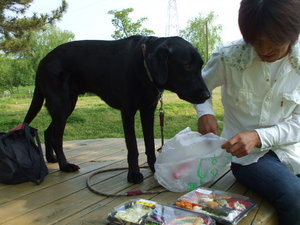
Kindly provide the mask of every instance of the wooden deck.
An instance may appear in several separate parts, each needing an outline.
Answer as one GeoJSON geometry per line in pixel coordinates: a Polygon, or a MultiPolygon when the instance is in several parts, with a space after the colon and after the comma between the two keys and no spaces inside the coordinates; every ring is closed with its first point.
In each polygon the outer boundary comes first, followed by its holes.
{"type": "MultiPolygon", "coordinates": [[[[39,224],[43,225],[54,224],[105,224],[105,220],[108,213],[116,206],[130,199],[139,198],[150,199],[162,204],[170,204],[174,203],[176,199],[185,193],[178,193],[166,192],[158,194],[146,194],[130,197],[108,197],[97,195],[88,190],[86,186],[86,179],[94,172],[100,169],[106,169],[127,166],[126,159],[127,151],[125,145],[124,139],[113,139],[103,139],[76,141],[65,142],[64,145],[66,155],[70,162],[78,164],[81,168],[79,172],[71,173],[64,173],[59,171],[57,164],[48,164],[49,174],[41,185],[36,185],[29,183],[25,183],[17,185],[6,185],[0,184],[0,224],[21,225],[32,225],[39,224]]],[[[276,215],[273,208],[265,201],[235,181],[230,171],[211,186],[220,190],[224,190],[245,195],[251,197],[259,205],[249,214],[238,225],[258,224],[267,225],[277,225],[276,215]]],[[[134,185],[126,182],[127,171],[115,171],[98,175],[93,178],[94,188],[111,193],[125,192],[136,189],[148,189],[157,185],[157,183],[149,170],[142,170],[145,178],[143,183],[139,185],[134,185]]],[[[140,164],[145,163],[145,158],[143,142],[140,138],[138,142],[140,150],[140,164]]]]}

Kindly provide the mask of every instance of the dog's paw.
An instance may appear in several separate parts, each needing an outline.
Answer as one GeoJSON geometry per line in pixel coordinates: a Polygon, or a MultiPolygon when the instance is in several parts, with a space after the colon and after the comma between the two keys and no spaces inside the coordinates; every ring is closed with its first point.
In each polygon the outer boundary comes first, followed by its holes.
{"type": "Polygon", "coordinates": [[[132,172],[130,173],[129,171],[127,178],[127,180],[128,182],[137,184],[142,183],[144,179],[143,175],[139,172],[132,172]]]}
{"type": "Polygon", "coordinates": [[[60,170],[64,172],[75,172],[79,170],[80,168],[80,167],[74,164],[66,163],[68,164],[66,164],[62,166],[60,166],[60,170]]]}
{"type": "Polygon", "coordinates": [[[53,155],[47,155],[46,153],[46,158],[47,162],[52,163],[57,163],[58,161],[56,156],[52,154],[53,155]]]}

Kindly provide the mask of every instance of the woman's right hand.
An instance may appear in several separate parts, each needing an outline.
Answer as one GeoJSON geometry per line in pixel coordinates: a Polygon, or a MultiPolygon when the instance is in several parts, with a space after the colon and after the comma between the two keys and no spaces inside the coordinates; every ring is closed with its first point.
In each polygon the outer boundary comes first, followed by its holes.
{"type": "Polygon", "coordinates": [[[217,135],[218,135],[218,127],[217,120],[215,116],[210,114],[208,114],[201,116],[198,120],[198,131],[203,135],[209,133],[213,133],[217,135]]]}

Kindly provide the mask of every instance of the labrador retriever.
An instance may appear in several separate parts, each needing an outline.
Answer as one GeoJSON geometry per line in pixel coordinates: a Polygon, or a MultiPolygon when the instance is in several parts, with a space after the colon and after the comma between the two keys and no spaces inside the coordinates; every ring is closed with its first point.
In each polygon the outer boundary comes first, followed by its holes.
{"type": "Polygon", "coordinates": [[[182,99],[195,104],[202,103],[211,96],[201,76],[201,69],[203,62],[196,48],[184,39],[176,37],[132,36],[128,38],[117,40],[93,40],[75,41],[63,44],[55,48],[42,59],[37,70],[35,88],[32,101],[24,121],[27,125],[36,117],[44,102],[52,120],[44,134],[45,140],[46,156],[47,162],[58,162],[61,171],[70,172],[77,171],[79,167],[68,162],[63,151],[63,135],[67,119],[74,109],[79,95],[86,93],[94,93],[112,107],[120,110],[128,155],[127,160],[129,165],[127,180],[133,183],[139,183],[143,182],[143,176],[140,172],[138,161],[138,151],[135,132],[134,120],[135,114],[139,110],[140,114],[148,165],[154,173],[155,156],[154,133],[154,113],[161,94],[165,89],[174,92],[182,99]]]}

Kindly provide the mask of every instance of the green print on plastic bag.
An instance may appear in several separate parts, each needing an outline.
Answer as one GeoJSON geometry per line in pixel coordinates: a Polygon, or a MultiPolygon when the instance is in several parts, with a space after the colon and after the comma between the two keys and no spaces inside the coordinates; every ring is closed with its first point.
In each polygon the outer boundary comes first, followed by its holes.
{"type": "Polygon", "coordinates": [[[219,171],[217,167],[218,165],[218,159],[215,157],[209,157],[211,158],[200,159],[198,166],[197,175],[199,177],[200,181],[200,185],[204,183],[205,183],[205,177],[206,179],[209,175],[211,179],[211,180],[215,179],[218,174],[219,171]],[[208,170],[207,171],[203,171],[203,168],[208,168],[208,170]]]}
{"type": "Polygon", "coordinates": [[[207,158],[200,159],[198,165],[197,172],[197,176],[199,179],[199,183],[197,182],[189,182],[185,185],[187,185],[187,190],[191,191],[206,183],[215,179],[220,173],[220,171],[224,171],[224,169],[231,159],[230,155],[226,156],[217,157],[216,156],[207,158]]]}
{"type": "Polygon", "coordinates": [[[216,157],[209,157],[211,158],[200,159],[199,162],[197,171],[197,175],[199,178],[199,183],[195,182],[191,182],[187,183],[187,189],[190,191],[194,190],[201,185],[205,183],[207,179],[205,178],[210,178],[210,180],[211,180],[215,179],[218,174],[219,170],[216,167],[218,160],[216,157]],[[202,168],[210,168],[206,171],[203,171],[202,168]],[[208,177],[209,176],[211,177],[208,177]]]}
{"type": "Polygon", "coordinates": [[[187,190],[190,191],[194,190],[200,185],[198,183],[194,182],[188,182],[187,185],[187,190]]]}

